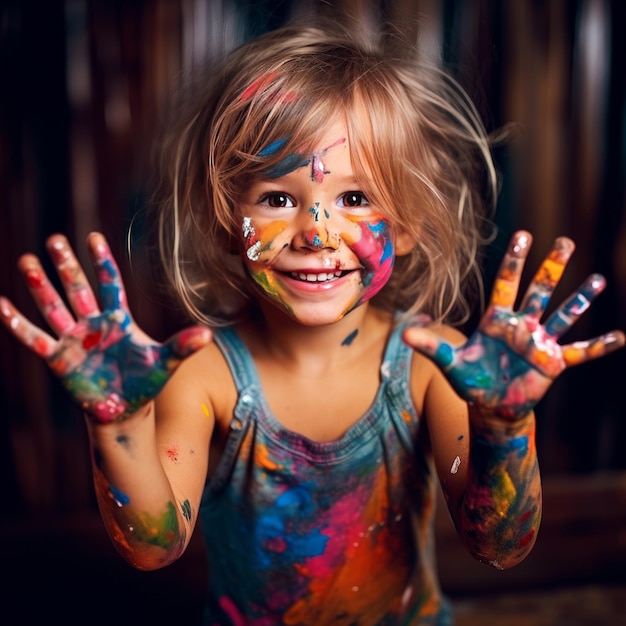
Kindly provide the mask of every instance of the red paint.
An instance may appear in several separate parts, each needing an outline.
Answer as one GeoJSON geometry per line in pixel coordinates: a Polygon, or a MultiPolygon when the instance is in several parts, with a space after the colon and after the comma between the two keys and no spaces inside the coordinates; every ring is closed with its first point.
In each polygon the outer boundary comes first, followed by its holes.
{"type": "Polygon", "coordinates": [[[100,341],[102,336],[102,332],[97,332],[95,333],[91,333],[85,336],[82,343],[84,350],[88,350],[98,345],[100,341]]]}
{"type": "Polygon", "coordinates": [[[40,356],[44,357],[48,355],[48,345],[45,339],[37,336],[33,342],[32,346],[34,351],[40,356]]]}
{"type": "Polygon", "coordinates": [[[519,547],[524,547],[531,543],[531,542],[535,535],[535,531],[534,529],[530,531],[520,539],[519,543],[519,547]]]}
{"type": "Polygon", "coordinates": [[[252,97],[259,91],[265,88],[271,84],[277,76],[277,72],[271,72],[273,73],[268,73],[261,76],[250,84],[242,93],[240,97],[242,100],[246,100],[252,97]]]}
{"type": "Polygon", "coordinates": [[[42,272],[38,270],[28,270],[25,274],[26,279],[29,287],[34,288],[41,288],[45,281],[44,276],[42,272]]]}

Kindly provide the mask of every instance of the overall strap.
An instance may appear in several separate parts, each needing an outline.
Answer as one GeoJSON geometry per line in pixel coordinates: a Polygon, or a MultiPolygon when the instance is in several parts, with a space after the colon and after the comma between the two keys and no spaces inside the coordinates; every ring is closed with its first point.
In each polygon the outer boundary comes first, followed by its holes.
{"type": "Polygon", "coordinates": [[[407,324],[399,324],[393,329],[388,342],[381,367],[381,377],[382,383],[385,387],[385,393],[388,400],[393,409],[392,414],[404,443],[408,448],[412,449],[419,421],[411,393],[410,381],[412,357],[414,353],[413,349],[402,340],[402,334],[407,324]]]}
{"type": "Polygon", "coordinates": [[[258,378],[247,349],[234,329],[230,327],[225,327],[214,330],[214,340],[220,349],[229,366],[234,382],[239,393],[252,385],[259,385],[258,378]]]}
{"type": "Polygon", "coordinates": [[[208,484],[208,488],[205,492],[205,497],[219,493],[227,484],[242,442],[247,433],[254,418],[254,408],[259,405],[260,393],[260,383],[252,360],[246,347],[233,328],[219,328],[214,331],[214,340],[227,362],[237,390],[238,397],[233,416],[229,426],[229,432],[222,456],[208,484]]]}

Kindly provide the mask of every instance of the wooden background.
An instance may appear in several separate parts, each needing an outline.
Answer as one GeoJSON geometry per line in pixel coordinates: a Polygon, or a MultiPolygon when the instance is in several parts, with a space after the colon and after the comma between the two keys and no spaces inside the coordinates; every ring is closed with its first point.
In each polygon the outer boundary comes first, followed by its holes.
{"type": "MultiPolygon", "coordinates": [[[[34,320],[41,320],[14,267],[18,255],[28,250],[44,255],[43,242],[51,232],[63,231],[80,247],[89,230],[105,232],[123,268],[132,311],[141,325],[161,340],[181,324],[151,289],[141,253],[141,209],[150,173],[148,162],[151,135],[161,106],[181,70],[203,57],[215,55],[302,12],[348,21],[366,37],[383,32],[419,45],[421,53],[446,65],[473,96],[490,131],[512,122],[518,127],[514,139],[496,154],[502,177],[502,194],[496,218],[500,230],[485,267],[488,286],[512,230],[527,227],[536,237],[527,269],[533,272],[557,235],[569,235],[578,247],[554,300],[565,298],[593,270],[605,274],[610,287],[565,339],[585,338],[615,328],[626,329],[626,122],[624,48],[626,13],[622,0],[506,0],[446,0],[251,2],[219,0],[77,0],[37,2],[2,0],[0,4],[0,289],[34,320]],[[126,235],[132,222],[137,257],[131,265],[126,255],[126,235]]],[[[0,328],[0,470],[4,489],[0,504],[0,519],[12,528],[43,519],[74,521],[95,513],[83,419],[42,364],[0,328]]],[[[623,396],[626,377],[625,351],[565,373],[538,407],[538,447],[545,482],[571,517],[558,523],[570,523],[591,502],[602,509],[593,532],[618,550],[623,556],[626,539],[615,530],[615,520],[626,513],[626,403],[623,396]],[[599,497],[568,498],[581,483],[599,497]]]]}

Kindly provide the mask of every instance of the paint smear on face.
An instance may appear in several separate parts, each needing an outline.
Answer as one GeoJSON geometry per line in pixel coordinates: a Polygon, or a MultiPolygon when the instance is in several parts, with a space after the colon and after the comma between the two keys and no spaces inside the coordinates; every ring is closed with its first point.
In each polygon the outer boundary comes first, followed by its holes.
{"type": "Polygon", "coordinates": [[[380,291],[388,281],[393,270],[395,252],[389,224],[379,217],[372,221],[361,219],[355,220],[359,228],[361,237],[355,240],[349,233],[342,233],[341,237],[358,258],[363,268],[362,283],[365,289],[362,295],[354,306],[358,305],[370,299],[380,291]]]}
{"type": "MultiPolygon", "coordinates": [[[[262,170],[262,175],[270,179],[279,178],[288,174],[301,167],[311,166],[311,181],[322,183],[325,176],[331,172],[325,168],[323,159],[329,150],[346,142],[346,138],[341,138],[332,144],[308,156],[303,153],[291,153],[287,155],[277,163],[262,170]]],[[[288,140],[284,138],[271,143],[259,152],[257,156],[264,157],[274,157],[285,146],[288,140]]]]}
{"type": "MultiPolygon", "coordinates": [[[[361,280],[362,290],[346,308],[342,316],[377,294],[388,281],[393,270],[394,258],[394,248],[389,224],[379,216],[374,217],[372,221],[360,217],[346,216],[356,228],[351,232],[345,231],[339,235],[356,256],[362,268],[361,280]]],[[[253,262],[254,266],[249,266],[252,277],[265,293],[273,299],[281,302],[290,312],[292,309],[285,300],[279,283],[269,267],[283,246],[275,247],[275,239],[289,226],[287,221],[274,221],[257,228],[249,217],[243,217],[242,229],[246,257],[253,262]]],[[[317,229],[311,229],[309,245],[314,246],[320,233],[317,229]]],[[[316,212],[316,207],[311,207],[314,216],[320,214],[316,212]]],[[[318,248],[326,245],[320,240],[318,248]]]]}
{"type": "Polygon", "coordinates": [[[256,229],[249,217],[243,217],[242,231],[247,258],[256,263],[263,263],[267,264],[271,262],[280,249],[276,250],[273,244],[275,239],[279,235],[287,228],[288,224],[285,220],[279,220],[273,221],[262,227],[256,229]]]}

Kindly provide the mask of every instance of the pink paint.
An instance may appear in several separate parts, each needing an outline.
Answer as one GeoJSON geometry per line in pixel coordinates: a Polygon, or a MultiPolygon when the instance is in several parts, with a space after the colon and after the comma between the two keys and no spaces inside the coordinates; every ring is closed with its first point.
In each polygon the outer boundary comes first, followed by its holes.
{"type": "Polygon", "coordinates": [[[74,325],[75,321],[68,313],[65,308],[54,307],[47,312],[47,316],[51,324],[62,333],[70,329],[74,325]]]}
{"type": "Polygon", "coordinates": [[[74,292],[73,297],[73,301],[76,309],[76,313],[80,316],[87,316],[97,311],[98,307],[97,303],[93,294],[89,289],[81,288],[74,292]]]}
{"type": "Polygon", "coordinates": [[[332,144],[321,150],[312,154],[311,159],[311,180],[315,182],[322,183],[325,175],[331,173],[325,169],[325,167],[322,158],[331,149],[346,142],[346,138],[340,138],[332,144]]]}
{"type": "Polygon", "coordinates": [[[240,100],[247,100],[251,98],[255,95],[260,91],[268,86],[274,81],[277,76],[277,72],[272,72],[270,73],[264,74],[255,80],[241,93],[240,100]]]}

